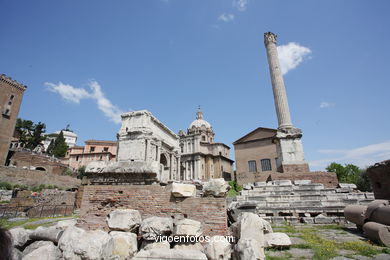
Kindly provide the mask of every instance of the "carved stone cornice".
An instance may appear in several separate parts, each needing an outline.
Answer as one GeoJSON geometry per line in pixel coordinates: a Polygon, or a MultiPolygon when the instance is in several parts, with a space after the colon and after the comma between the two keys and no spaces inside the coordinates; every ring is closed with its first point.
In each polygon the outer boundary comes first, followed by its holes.
{"type": "Polygon", "coordinates": [[[11,77],[7,77],[5,74],[1,74],[0,77],[0,81],[2,81],[22,91],[25,91],[27,87],[28,86],[22,85],[24,84],[18,83],[15,79],[14,81],[11,77]]]}
{"type": "Polygon", "coordinates": [[[277,35],[271,32],[268,32],[264,33],[264,43],[266,46],[270,43],[272,43],[276,44],[277,36],[277,35]]]}

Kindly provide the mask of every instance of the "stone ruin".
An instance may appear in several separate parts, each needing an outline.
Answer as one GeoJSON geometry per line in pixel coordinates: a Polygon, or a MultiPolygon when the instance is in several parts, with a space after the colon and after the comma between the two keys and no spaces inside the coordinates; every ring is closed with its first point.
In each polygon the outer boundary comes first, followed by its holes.
{"type": "Polygon", "coordinates": [[[360,192],[356,191],[356,185],[352,184],[344,184],[340,183],[338,188],[326,188],[323,184],[313,183],[309,180],[297,180],[293,182],[289,180],[278,180],[269,182],[257,182],[253,184],[247,184],[237,197],[232,200],[228,207],[228,213],[230,221],[235,221],[240,213],[245,212],[250,212],[255,213],[266,220],[274,224],[281,224],[288,222],[293,224],[298,223],[324,224],[339,223],[345,222],[344,215],[344,209],[347,205],[366,204],[374,200],[373,194],[369,192],[360,192]]]}
{"type": "Polygon", "coordinates": [[[112,162],[94,161],[88,164],[86,168],[87,179],[90,184],[150,184],[154,182],[162,182],[166,183],[169,180],[179,180],[180,165],[179,142],[179,137],[149,112],[145,110],[140,110],[126,113],[121,115],[122,119],[122,125],[117,135],[118,143],[117,162],[112,162]]]}
{"type": "Polygon", "coordinates": [[[364,232],[364,234],[370,239],[382,243],[390,248],[390,169],[390,159],[376,164],[367,169],[367,174],[372,186],[375,197],[375,200],[367,205],[351,205],[346,207],[344,211],[345,217],[347,220],[355,224],[359,230],[364,232]]]}
{"type": "Polygon", "coordinates": [[[288,247],[292,244],[290,239],[286,234],[273,231],[269,223],[254,213],[242,213],[232,227],[230,236],[207,236],[204,232],[204,225],[200,222],[189,218],[179,219],[174,219],[167,217],[150,216],[145,218],[138,210],[130,209],[115,209],[108,213],[105,220],[108,226],[108,230],[86,230],[76,226],[76,220],[69,220],[61,221],[54,225],[47,227],[40,226],[34,230],[27,230],[23,228],[16,228],[9,230],[13,241],[13,259],[33,260],[52,259],[63,259],[67,260],[82,259],[88,260],[99,259],[115,259],[119,260],[132,259],[172,259],[225,260],[233,259],[248,260],[265,260],[264,248],[281,248],[288,247]]]}

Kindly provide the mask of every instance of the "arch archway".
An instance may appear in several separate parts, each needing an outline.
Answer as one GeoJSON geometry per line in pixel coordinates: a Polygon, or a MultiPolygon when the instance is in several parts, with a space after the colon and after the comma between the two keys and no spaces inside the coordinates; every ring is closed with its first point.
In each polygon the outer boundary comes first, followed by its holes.
{"type": "Polygon", "coordinates": [[[43,167],[36,167],[35,170],[41,171],[45,171],[47,170],[43,167]]]}

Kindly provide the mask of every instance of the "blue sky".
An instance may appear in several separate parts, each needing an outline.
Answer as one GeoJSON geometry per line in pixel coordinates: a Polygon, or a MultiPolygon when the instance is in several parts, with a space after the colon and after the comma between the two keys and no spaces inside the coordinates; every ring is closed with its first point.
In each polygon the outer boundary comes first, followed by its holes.
{"type": "Polygon", "coordinates": [[[306,1],[215,0],[211,1],[190,0],[62,1],[28,1],[0,0],[0,28],[2,37],[0,43],[0,72],[5,74],[28,86],[19,116],[23,118],[46,123],[48,132],[59,130],[69,124],[78,135],[80,146],[87,139],[115,140],[119,127],[117,115],[123,111],[147,109],[174,131],[185,129],[195,117],[196,108],[201,105],[206,119],[212,124],[216,134],[216,140],[228,145],[259,126],[277,128],[277,123],[263,37],[265,31],[277,33],[282,65],[287,72],[284,76],[294,125],[304,131],[303,143],[306,157],[312,170],[322,170],[329,162],[352,163],[364,166],[390,157],[389,82],[390,64],[390,30],[389,1],[360,1],[356,0],[306,1]]]}

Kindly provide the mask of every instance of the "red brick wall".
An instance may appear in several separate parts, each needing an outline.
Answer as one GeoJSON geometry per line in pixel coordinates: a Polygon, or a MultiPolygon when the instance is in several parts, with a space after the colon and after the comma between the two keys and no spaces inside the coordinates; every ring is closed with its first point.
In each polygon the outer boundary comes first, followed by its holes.
{"type": "Polygon", "coordinates": [[[325,187],[332,188],[337,187],[338,183],[337,177],[336,173],[330,172],[309,172],[305,173],[272,173],[271,175],[271,179],[274,180],[292,180],[290,181],[299,180],[311,180],[313,184],[314,183],[322,183],[325,187]]]}
{"type": "Polygon", "coordinates": [[[171,186],[147,185],[90,185],[84,187],[83,196],[81,207],[81,215],[77,226],[89,229],[100,229],[109,230],[106,221],[106,216],[113,210],[117,208],[126,208],[139,210],[143,219],[154,216],[181,218],[185,217],[199,221],[203,224],[204,235],[227,235],[227,223],[226,202],[225,198],[204,197],[198,198],[176,198],[171,195],[171,186]]]}

